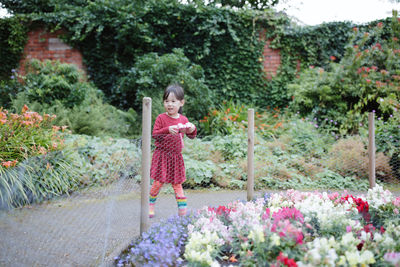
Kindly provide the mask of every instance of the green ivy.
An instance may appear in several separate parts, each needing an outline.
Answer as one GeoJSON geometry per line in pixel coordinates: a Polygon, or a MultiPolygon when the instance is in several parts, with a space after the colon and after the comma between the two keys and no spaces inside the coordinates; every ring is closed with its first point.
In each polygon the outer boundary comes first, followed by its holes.
{"type": "MultiPolygon", "coordinates": [[[[300,71],[311,65],[327,68],[332,60],[333,56],[336,63],[343,58],[347,41],[355,25],[349,22],[337,22],[308,27],[295,26],[287,17],[271,10],[236,9],[202,4],[198,1],[190,1],[186,5],[177,0],[96,0],[92,1],[80,0],[67,1],[45,0],[2,0],[2,5],[7,8],[14,14],[24,14],[28,21],[43,24],[52,29],[64,28],[68,31],[62,39],[82,52],[89,77],[104,94],[110,104],[128,109],[134,107],[135,103],[126,103],[118,90],[118,82],[145,54],[154,53],[161,55],[170,54],[178,47],[192,63],[202,67],[205,76],[204,83],[213,93],[213,106],[225,100],[233,100],[252,105],[285,107],[291,99],[287,92],[287,84],[292,82],[298,73],[297,65],[300,64],[300,71]],[[272,40],[271,47],[279,49],[281,56],[281,65],[276,76],[267,81],[262,70],[262,52],[265,41],[259,35],[261,28],[266,30],[265,40],[272,40]]],[[[10,76],[9,67],[18,65],[18,59],[7,56],[11,64],[4,64],[4,76],[10,76]]],[[[378,21],[369,24],[356,26],[362,31],[366,31],[378,21]]],[[[200,118],[207,114],[205,108],[200,114],[187,114],[200,118]]],[[[18,55],[22,52],[23,42],[18,42],[20,49],[18,55]]],[[[1,44],[1,54],[4,47],[10,48],[5,44],[1,44]]],[[[2,29],[0,34],[6,33],[9,29],[2,29]]],[[[274,1],[263,1],[272,5],[274,1]]]]}
{"type": "Polygon", "coordinates": [[[18,68],[19,61],[22,55],[25,45],[27,41],[27,36],[28,28],[24,22],[26,21],[21,17],[17,16],[13,17],[0,19],[0,56],[1,60],[0,69],[0,80],[6,80],[10,79],[13,74],[12,70],[18,68]]]}

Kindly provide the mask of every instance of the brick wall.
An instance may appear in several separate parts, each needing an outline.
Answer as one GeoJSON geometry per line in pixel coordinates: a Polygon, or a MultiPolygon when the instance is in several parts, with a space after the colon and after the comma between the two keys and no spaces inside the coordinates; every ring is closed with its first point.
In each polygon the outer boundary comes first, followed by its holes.
{"type": "Polygon", "coordinates": [[[265,44],[263,50],[263,59],[262,57],[263,66],[266,76],[267,79],[271,79],[272,77],[276,75],[278,69],[281,63],[280,50],[270,48],[270,44],[271,40],[266,40],[266,30],[264,29],[265,30],[261,31],[259,36],[260,40],[264,40],[265,44]]]}
{"type": "Polygon", "coordinates": [[[25,63],[33,58],[38,59],[43,61],[47,59],[52,60],[58,60],[64,63],[72,63],[76,65],[80,70],[85,70],[85,67],[82,62],[82,55],[79,50],[75,49],[64,43],[57,37],[63,33],[62,29],[52,33],[50,33],[43,29],[39,29],[28,32],[28,41],[24,49],[23,56],[19,64],[19,72],[21,75],[25,75],[25,63]]]}
{"type": "MultiPolygon", "coordinates": [[[[38,29],[28,33],[28,41],[24,51],[24,55],[19,65],[20,65],[19,73],[24,76],[25,72],[24,66],[26,62],[33,58],[44,60],[48,59],[53,60],[58,60],[65,63],[74,63],[79,69],[85,70],[85,67],[82,62],[82,54],[76,49],[74,49],[61,41],[58,36],[63,33],[62,30],[50,33],[42,29],[38,29]]],[[[270,48],[270,40],[265,40],[265,30],[260,32],[260,39],[265,41],[265,44],[261,60],[263,63],[264,70],[266,74],[267,79],[270,79],[276,75],[277,70],[281,64],[280,51],[270,48]]]]}

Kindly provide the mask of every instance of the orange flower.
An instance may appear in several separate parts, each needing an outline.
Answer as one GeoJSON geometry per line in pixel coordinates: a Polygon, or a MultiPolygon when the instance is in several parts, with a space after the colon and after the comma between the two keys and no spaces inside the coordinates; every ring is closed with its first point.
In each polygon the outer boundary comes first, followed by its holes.
{"type": "Polygon", "coordinates": [[[6,161],[1,163],[2,165],[3,166],[7,168],[9,168],[10,167],[12,162],[10,161],[6,161]]]}
{"type": "Polygon", "coordinates": [[[227,117],[223,117],[223,119],[225,122],[228,118],[227,117]]]}
{"type": "Polygon", "coordinates": [[[282,122],[278,122],[274,127],[274,129],[276,129],[282,126],[282,122]]]}
{"type": "Polygon", "coordinates": [[[238,261],[235,257],[235,255],[232,255],[229,259],[230,262],[238,262],[238,261]]]}
{"type": "Polygon", "coordinates": [[[231,115],[227,117],[230,118],[228,119],[232,120],[232,116],[231,115]]]}
{"type": "Polygon", "coordinates": [[[55,131],[59,131],[60,129],[60,127],[58,126],[52,126],[52,130],[55,131]]]}
{"type": "Polygon", "coordinates": [[[27,105],[24,105],[22,109],[22,113],[24,113],[28,111],[29,109],[27,105]]]}

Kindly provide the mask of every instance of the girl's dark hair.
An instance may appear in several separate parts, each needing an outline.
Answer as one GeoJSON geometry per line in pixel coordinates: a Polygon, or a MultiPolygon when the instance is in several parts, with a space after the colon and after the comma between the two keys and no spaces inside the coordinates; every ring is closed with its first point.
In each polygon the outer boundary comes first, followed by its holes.
{"type": "MultiPolygon", "coordinates": [[[[172,84],[168,86],[167,87],[164,92],[163,98],[164,102],[168,97],[171,94],[169,93],[174,93],[175,97],[180,101],[184,100],[184,91],[183,87],[178,84],[172,84]]],[[[182,108],[181,106],[178,112],[178,113],[182,114],[182,108]]]]}

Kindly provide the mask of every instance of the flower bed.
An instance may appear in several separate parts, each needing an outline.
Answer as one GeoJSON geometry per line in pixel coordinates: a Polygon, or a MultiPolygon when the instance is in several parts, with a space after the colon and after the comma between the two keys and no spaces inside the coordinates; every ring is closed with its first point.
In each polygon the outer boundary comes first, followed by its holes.
{"type": "Polygon", "coordinates": [[[370,265],[381,266],[398,266],[400,262],[400,217],[399,213],[400,199],[378,185],[364,195],[354,196],[347,193],[305,192],[290,190],[280,193],[270,194],[251,202],[236,201],[226,206],[215,207],[205,207],[187,218],[175,218],[153,227],[132,245],[123,256],[116,259],[117,266],[131,265],[142,266],[153,264],[163,266],[225,266],[229,265],[252,266],[263,266],[267,263],[271,266],[366,266],[370,265]],[[173,244],[177,247],[172,254],[165,248],[173,244]],[[163,261],[161,264],[153,261],[157,258],[153,254],[163,261]]]}

